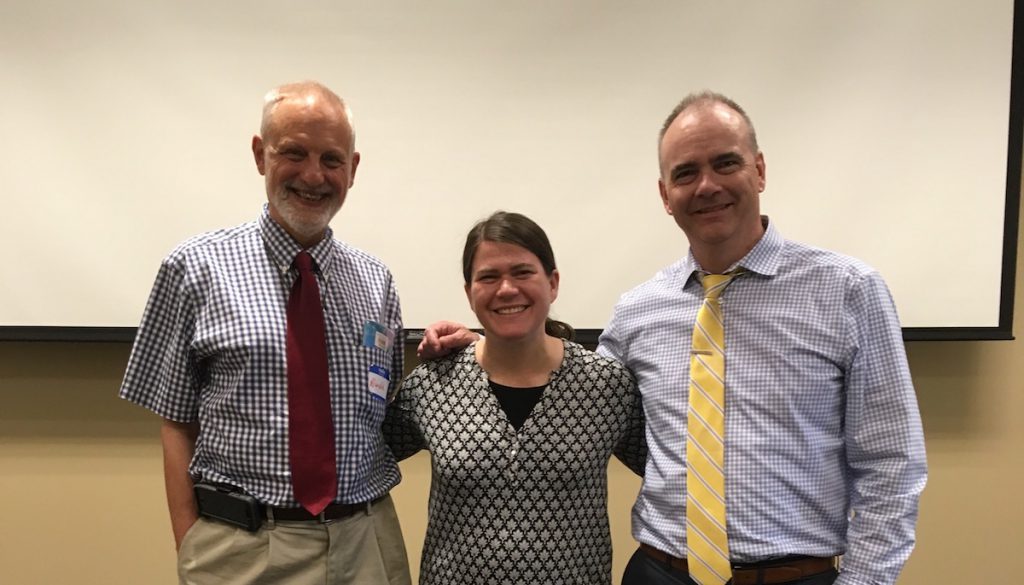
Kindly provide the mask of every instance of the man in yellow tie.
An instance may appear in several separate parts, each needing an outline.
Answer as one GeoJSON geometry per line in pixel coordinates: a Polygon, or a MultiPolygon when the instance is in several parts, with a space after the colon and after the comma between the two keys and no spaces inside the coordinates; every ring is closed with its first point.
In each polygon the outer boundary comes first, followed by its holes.
{"type": "Polygon", "coordinates": [[[918,499],[926,480],[925,453],[919,413],[902,342],[901,329],[889,291],[877,271],[852,258],[784,239],[774,222],[760,214],[760,198],[766,183],[766,166],[751,120],[739,105],[718,93],[704,92],[686,97],[667,118],[659,140],[660,192],[664,208],[688,237],[690,253],[648,282],[623,295],[601,339],[600,352],[623,361],[635,373],[643,395],[650,451],[645,480],[633,512],[633,535],[641,544],[625,570],[623,585],[798,583],[802,585],[892,584],[913,548],[918,499]]]}
{"type": "MultiPolygon", "coordinates": [[[[784,239],[775,222],[760,214],[760,198],[766,183],[766,166],[751,120],[739,105],[719,93],[703,92],[685,97],[666,119],[659,140],[660,200],[689,240],[690,252],[647,282],[624,294],[600,340],[599,353],[621,360],[634,372],[643,397],[649,454],[644,481],[633,512],[633,534],[640,545],[624,572],[623,585],[716,585],[721,584],[892,585],[913,548],[919,496],[926,482],[925,450],[919,414],[894,303],[880,273],[856,259],[784,239]]],[[[472,334],[452,323],[438,323],[426,332],[420,353],[432,355],[467,342],[472,334]]]]}

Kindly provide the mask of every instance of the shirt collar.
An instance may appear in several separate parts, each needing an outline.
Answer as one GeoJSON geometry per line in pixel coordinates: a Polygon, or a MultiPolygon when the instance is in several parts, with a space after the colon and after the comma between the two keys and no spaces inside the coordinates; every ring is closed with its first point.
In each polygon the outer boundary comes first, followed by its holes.
{"type": "MultiPolygon", "coordinates": [[[[275,221],[269,214],[269,204],[265,202],[259,221],[259,227],[269,255],[275,267],[283,274],[287,274],[291,270],[294,257],[304,248],[289,235],[286,230],[275,221]]],[[[315,245],[307,250],[314,259],[314,270],[318,270],[325,279],[329,276],[334,258],[333,233],[332,228],[328,227],[323,238],[315,245]]]]}
{"type": "MultiPolygon", "coordinates": [[[[768,216],[762,215],[761,219],[765,228],[765,232],[754,247],[741,259],[729,267],[726,272],[730,272],[738,268],[742,268],[746,271],[772,277],[777,273],[781,260],[781,255],[784,243],[784,239],[768,216]]],[[[682,278],[684,287],[692,279],[696,280],[696,273],[704,272],[690,250],[681,263],[678,275],[682,278]]]]}

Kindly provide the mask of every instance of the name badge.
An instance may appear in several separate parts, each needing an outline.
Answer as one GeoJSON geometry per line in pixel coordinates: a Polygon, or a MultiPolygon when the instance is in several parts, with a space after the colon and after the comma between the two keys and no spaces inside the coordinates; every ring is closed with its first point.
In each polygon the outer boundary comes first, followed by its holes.
{"type": "Polygon", "coordinates": [[[371,394],[371,398],[381,401],[386,401],[390,380],[390,376],[387,369],[377,365],[370,365],[368,372],[368,387],[371,394]]]}
{"type": "Polygon", "coordinates": [[[392,348],[395,337],[394,331],[374,321],[368,321],[364,324],[362,340],[362,345],[369,348],[374,347],[381,350],[388,351],[392,348]]]}

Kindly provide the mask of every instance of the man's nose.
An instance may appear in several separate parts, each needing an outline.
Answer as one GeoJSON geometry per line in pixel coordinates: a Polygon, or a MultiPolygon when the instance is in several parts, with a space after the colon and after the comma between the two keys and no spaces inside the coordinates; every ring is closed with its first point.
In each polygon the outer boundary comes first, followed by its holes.
{"type": "Polygon", "coordinates": [[[325,179],[325,175],[324,171],[318,162],[314,160],[310,160],[305,162],[301,170],[300,176],[303,182],[308,186],[316,186],[322,184],[325,179]]]}
{"type": "Polygon", "coordinates": [[[695,192],[697,196],[702,196],[713,195],[720,191],[721,188],[716,176],[713,172],[705,171],[700,174],[698,178],[697,187],[695,192]]]}

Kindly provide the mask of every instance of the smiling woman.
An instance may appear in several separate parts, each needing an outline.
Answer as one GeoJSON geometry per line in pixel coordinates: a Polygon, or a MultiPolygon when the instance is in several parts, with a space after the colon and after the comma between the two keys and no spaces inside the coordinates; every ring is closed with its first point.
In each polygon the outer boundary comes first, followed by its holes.
{"type": "Polygon", "coordinates": [[[531,286],[539,283],[541,275],[547,278],[550,292],[538,295],[542,301],[550,297],[533,315],[544,314],[544,332],[551,336],[573,339],[574,331],[568,324],[549,318],[548,312],[558,293],[559,275],[551,245],[546,234],[535,222],[520,214],[499,211],[474,226],[467,236],[462,257],[462,272],[471,308],[486,330],[485,318],[489,315],[486,311],[481,313],[474,301],[474,291],[482,295],[502,293],[506,298],[517,293],[515,285],[495,291],[493,285],[505,283],[500,268],[504,268],[507,275],[515,275],[511,283],[520,282],[524,284],[528,293],[531,286]]]}
{"type": "Polygon", "coordinates": [[[474,256],[471,282],[466,285],[470,305],[487,334],[487,342],[481,342],[480,346],[492,346],[499,343],[528,344],[545,335],[544,326],[551,303],[557,298],[558,284],[558,271],[544,269],[535,255],[526,249],[514,244],[485,241],[478,246],[474,256]]]}
{"type": "Polygon", "coordinates": [[[639,474],[646,458],[641,403],[632,375],[616,361],[603,358],[559,336],[572,333],[568,326],[548,319],[548,312],[557,295],[560,278],[546,234],[535,222],[518,213],[497,212],[470,229],[462,257],[466,295],[486,334],[483,340],[446,358],[422,364],[408,377],[388,411],[384,426],[385,437],[397,458],[406,458],[424,448],[432,453],[432,480],[427,533],[421,564],[421,585],[496,582],[516,584],[585,582],[610,584],[611,548],[607,509],[607,462],[613,453],[639,474]]]}

